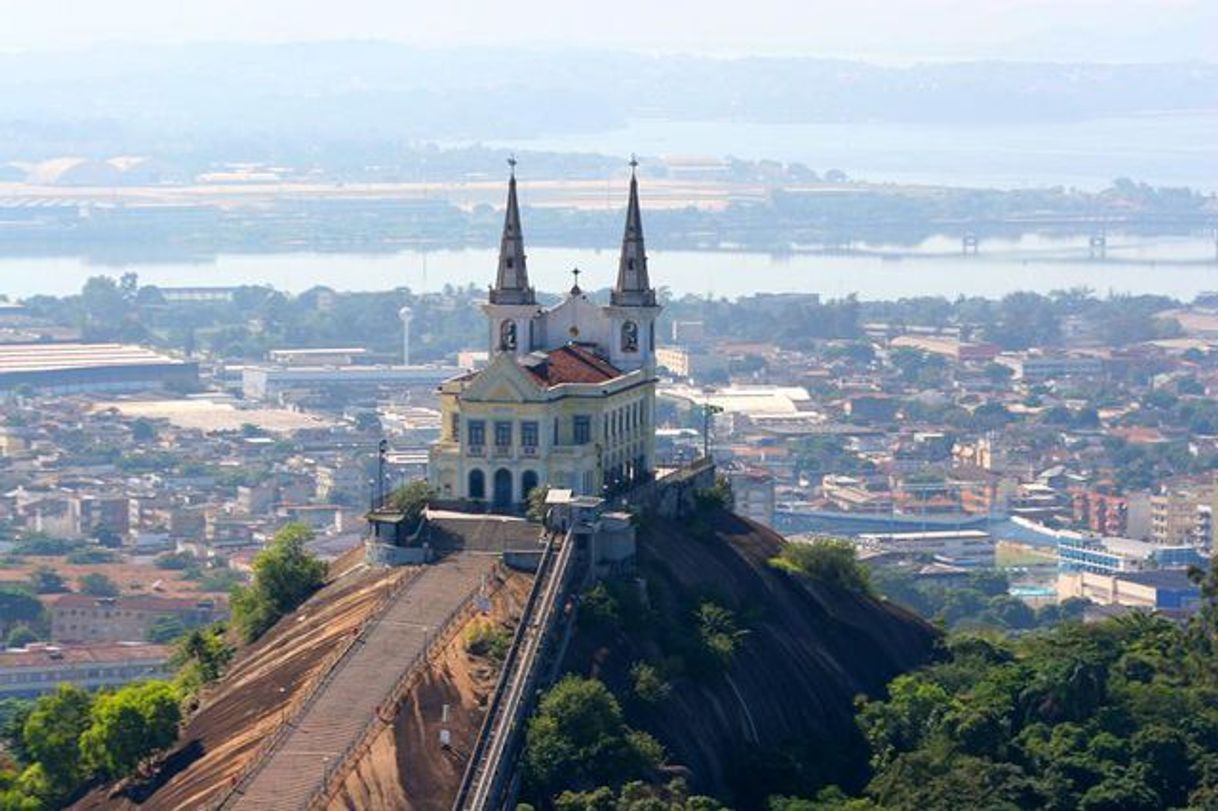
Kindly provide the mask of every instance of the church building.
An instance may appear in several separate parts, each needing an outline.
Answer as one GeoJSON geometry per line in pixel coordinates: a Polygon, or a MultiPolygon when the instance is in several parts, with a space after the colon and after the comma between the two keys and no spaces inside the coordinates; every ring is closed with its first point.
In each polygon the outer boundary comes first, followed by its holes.
{"type": "Polygon", "coordinates": [[[627,211],[616,281],[607,306],[593,303],[579,287],[579,270],[572,271],[576,281],[563,300],[551,309],[539,305],[529,281],[520,218],[514,160],[508,186],[507,205],[495,283],[483,308],[487,318],[490,364],[483,370],[448,380],[439,388],[443,423],[441,438],[430,450],[429,479],[442,498],[487,503],[496,510],[518,509],[532,489],[540,485],[571,489],[577,494],[607,496],[651,477],[654,465],[655,371],[655,323],[661,309],[649,279],[638,195],[637,162],[632,160],[627,211]]]}

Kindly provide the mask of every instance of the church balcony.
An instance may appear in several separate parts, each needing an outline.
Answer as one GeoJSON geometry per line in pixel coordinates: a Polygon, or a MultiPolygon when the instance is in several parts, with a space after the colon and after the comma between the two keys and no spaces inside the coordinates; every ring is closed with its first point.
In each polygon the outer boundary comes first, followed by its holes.
{"type": "Polygon", "coordinates": [[[521,456],[528,458],[536,458],[539,454],[539,450],[537,446],[521,446],[521,456]]]}
{"type": "Polygon", "coordinates": [[[512,446],[500,446],[498,445],[493,447],[493,456],[496,458],[507,458],[512,456],[512,446]]]}
{"type": "Polygon", "coordinates": [[[480,458],[485,456],[485,447],[481,445],[475,446],[467,446],[467,455],[471,457],[478,457],[480,458]]]}

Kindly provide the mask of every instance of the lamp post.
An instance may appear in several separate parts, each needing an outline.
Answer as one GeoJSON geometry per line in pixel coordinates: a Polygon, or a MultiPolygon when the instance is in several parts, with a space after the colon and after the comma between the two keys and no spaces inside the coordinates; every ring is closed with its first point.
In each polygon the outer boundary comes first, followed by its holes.
{"type": "Polygon", "coordinates": [[[703,405],[703,457],[709,457],[709,433],[712,416],[723,412],[724,408],[711,404],[708,399],[703,405]]]}

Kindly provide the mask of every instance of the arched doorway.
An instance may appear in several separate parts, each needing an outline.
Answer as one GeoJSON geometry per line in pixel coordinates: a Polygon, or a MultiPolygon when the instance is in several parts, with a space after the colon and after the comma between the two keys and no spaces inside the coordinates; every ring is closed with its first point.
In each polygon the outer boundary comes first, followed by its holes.
{"type": "Polygon", "coordinates": [[[469,499],[478,500],[484,500],[486,496],[485,479],[485,474],[479,469],[475,469],[469,472],[467,493],[469,499]]]}
{"type": "Polygon", "coordinates": [[[495,509],[502,510],[510,509],[513,503],[512,474],[505,468],[501,468],[495,472],[493,480],[493,504],[495,509]]]}
{"type": "Polygon", "coordinates": [[[535,471],[529,470],[522,473],[521,488],[522,498],[527,498],[530,493],[539,486],[539,479],[538,475],[535,471]]]}

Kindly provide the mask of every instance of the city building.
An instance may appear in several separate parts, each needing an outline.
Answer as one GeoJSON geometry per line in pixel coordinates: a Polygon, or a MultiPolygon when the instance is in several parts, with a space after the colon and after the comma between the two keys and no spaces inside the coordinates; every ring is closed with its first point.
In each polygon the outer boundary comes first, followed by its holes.
{"type": "Polygon", "coordinates": [[[516,509],[540,483],[571,490],[577,495],[600,495],[651,477],[654,466],[655,382],[655,322],[661,310],[649,280],[636,176],[632,170],[617,278],[607,306],[596,306],[579,288],[579,270],[572,271],[576,281],[562,302],[550,309],[539,305],[528,278],[513,165],[495,283],[483,308],[487,316],[491,361],[485,369],[448,380],[439,388],[443,425],[441,437],[430,449],[429,478],[442,499],[488,503],[497,510],[516,509]]]}
{"type": "Polygon", "coordinates": [[[1103,606],[1122,606],[1136,609],[1158,611],[1172,615],[1187,615],[1196,610],[1200,602],[1200,590],[1182,569],[1128,572],[1106,574],[1086,571],[1069,571],[1059,573],[1057,581],[1058,600],[1082,598],[1103,606]]]}
{"type": "Polygon", "coordinates": [[[905,348],[942,356],[956,362],[984,362],[993,360],[1000,351],[998,346],[990,343],[974,343],[963,341],[951,336],[902,335],[891,339],[890,348],[905,348]]]}
{"type": "Polygon", "coordinates": [[[134,681],[168,677],[172,672],[171,658],[173,653],[171,646],[122,642],[72,646],[63,646],[34,643],[26,647],[0,651],[0,698],[32,698],[52,692],[63,682],[89,690],[107,687],[117,687],[134,681]]]}
{"type": "Polygon", "coordinates": [[[1146,570],[1151,568],[1166,569],[1186,569],[1190,566],[1203,564],[1204,560],[1193,545],[1167,546],[1125,538],[1113,537],[1098,538],[1094,537],[1063,535],[1058,538],[1057,551],[1059,570],[1072,572],[1083,571],[1105,574],[1146,570]]]}
{"type": "Polygon", "coordinates": [[[72,593],[55,596],[47,601],[51,617],[51,636],[54,641],[69,643],[124,642],[145,640],[152,625],[161,617],[176,617],[188,626],[203,625],[225,617],[225,609],[212,600],[196,600],[146,596],[100,597],[72,593]]]}
{"type": "Polygon", "coordinates": [[[1218,485],[1213,482],[1183,481],[1171,481],[1164,485],[1162,492],[1151,496],[1151,540],[1155,543],[1167,545],[1192,545],[1201,548],[1211,548],[1213,541],[1213,516],[1215,505],[1218,500],[1218,485]]]}
{"type": "Polygon", "coordinates": [[[994,358],[997,362],[1007,366],[1013,370],[1016,379],[1031,383],[1077,376],[1099,376],[1105,373],[1104,359],[1093,355],[1045,354],[1028,352],[1017,354],[1001,354],[994,358]]]}
{"type": "Polygon", "coordinates": [[[36,389],[60,393],[132,391],[178,386],[192,386],[198,383],[198,365],[151,349],[130,345],[99,343],[0,343],[0,393],[26,386],[36,389]]]}
{"type": "Polygon", "coordinates": [[[764,468],[737,462],[732,462],[724,466],[722,471],[731,486],[733,498],[733,511],[739,515],[767,526],[773,526],[775,503],[775,479],[774,474],[764,468]]]}
{"type": "Polygon", "coordinates": [[[349,395],[385,389],[398,389],[408,387],[432,387],[464,371],[461,367],[441,366],[401,366],[367,365],[334,366],[322,365],[271,365],[245,366],[242,370],[242,393],[249,400],[274,401],[288,391],[315,390],[337,391],[349,395]]]}
{"type": "Polygon", "coordinates": [[[890,553],[905,556],[928,557],[938,561],[969,568],[992,568],[995,561],[995,542],[988,532],[977,530],[945,530],[939,531],[860,534],[855,541],[863,548],[873,552],[890,553]]]}
{"type": "Polygon", "coordinates": [[[1127,534],[1129,505],[1127,499],[1119,496],[1087,491],[1079,491],[1072,494],[1072,502],[1074,523],[1096,533],[1109,536],[1123,536],[1127,534]]]}

